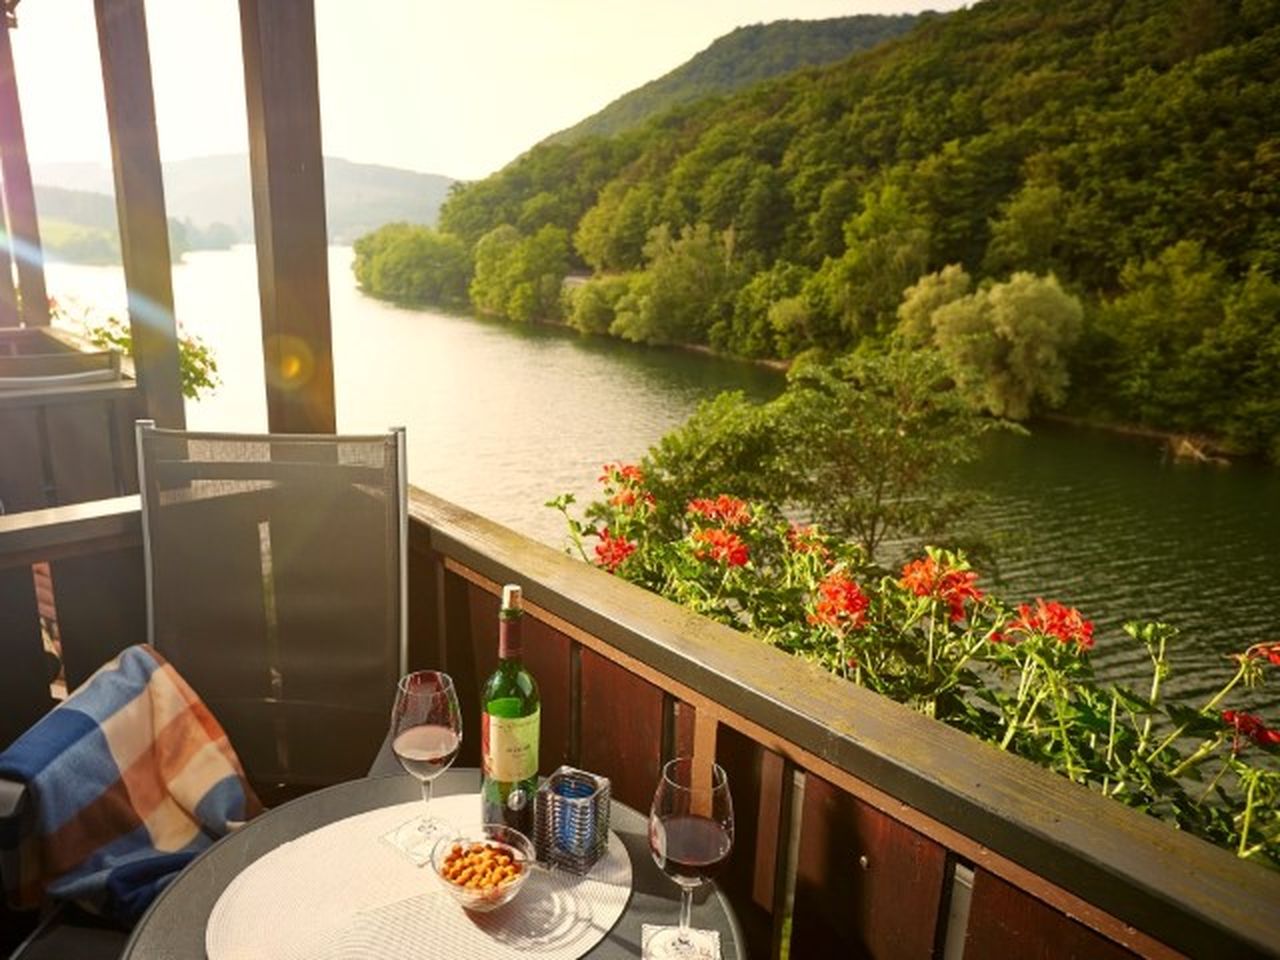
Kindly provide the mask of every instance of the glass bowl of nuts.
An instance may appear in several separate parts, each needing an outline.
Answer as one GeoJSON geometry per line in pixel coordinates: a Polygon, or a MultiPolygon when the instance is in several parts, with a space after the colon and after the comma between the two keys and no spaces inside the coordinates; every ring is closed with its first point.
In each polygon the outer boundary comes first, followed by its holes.
{"type": "Polygon", "coordinates": [[[431,865],[438,878],[464,909],[476,912],[488,912],[511,901],[527,880],[535,864],[535,847],[528,837],[513,828],[500,824],[487,824],[440,839],[433,849],[431,865]]]}

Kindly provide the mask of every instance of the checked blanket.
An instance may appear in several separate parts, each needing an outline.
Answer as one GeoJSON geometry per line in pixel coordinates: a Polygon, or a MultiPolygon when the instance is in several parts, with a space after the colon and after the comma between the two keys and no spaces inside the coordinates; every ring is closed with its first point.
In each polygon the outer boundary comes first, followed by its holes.
{"type": "Polygon", "coordinates": [[[200,851],[259,811],[259,804],[220,725],[176,670],[148,645],[127,648],[0,754],[0,776],[26,784],[29,799],[23,815],[0,834],[0,872],[11,907],[37,907],[45,897],[74,900],[94,912],[126,922],[136,921],[158,892],[200,851]]]}

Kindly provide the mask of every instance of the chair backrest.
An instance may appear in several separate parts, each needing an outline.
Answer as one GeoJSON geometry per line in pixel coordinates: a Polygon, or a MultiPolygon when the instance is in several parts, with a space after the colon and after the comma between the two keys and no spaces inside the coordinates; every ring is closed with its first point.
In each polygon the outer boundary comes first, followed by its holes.
{"type": "Polygon", "coordinates": [[[385,734],[397,680],[405,670],[407,516],[403,429],[375,436],[213,434],[158,429],[148,421],[138,421],[137,439],[147,581],[149,638],[211,706],[255,781],[317,785],[362,774],[385,734]]]}

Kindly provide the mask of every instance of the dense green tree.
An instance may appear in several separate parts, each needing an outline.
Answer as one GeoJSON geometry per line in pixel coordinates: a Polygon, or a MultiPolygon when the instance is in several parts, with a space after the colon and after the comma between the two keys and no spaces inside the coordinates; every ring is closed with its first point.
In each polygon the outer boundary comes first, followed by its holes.
{"type": "Polygon", "coordinates": [[[891,537],[902,550],[922,539],[943,543],[960,535],[967,500],[946,490],[945,470],[976,455],[976,437],[998,422],[978,416],[955,389],[936,353],[922,351],[851,356],[834,365],[800,365],[782,397],[763,405],[750,402],[739,393],[727,393],[700,406],[692,418],[653,447],[645,463],[647,481],[662,503],[678,503],[716,491],[749,498],[778,512],[801,513],[819,522],[826,529],[857,540],[873,557],[891,537]]]}
{"type": "Polygon", "coordinates": [[[376,296],[402,302],[458,306],[465,305],[471,270],[470,255],[464,243],[457,238],[422,226],[397,223],[386,225],[373,233],[360,238],[354,244],[354,272],[362,289],[376,296]]]}
{"type": "Polygon", "coordinates": [[[1007,282],[986,287],[936,308],[931,315],[936,347],[963,395],[978,408],[1018,421],[1029,416],[1036,401],[1053,408],[1065,402],[1068,381],[1067,354],[1081,332],[1083,309],[1078,299],[1063,291],[1055,276],[1039,277],[1019,271],[1007,282]]]}
{"type": "Polygon", "coordinates": [[[645,248],[647,270],[632,283],[629,290],[619,301],[611,333],[636,342],[659,343],[703,342],[709,328],[730,315],[736,280],[730,235],[714,233],[705,223],[694,227],[686,227],[677,239],[664,224],[653,229],[645,248]]]}
{"type": "Polygon", "coordinates": [[[580,332],[594,334],[606,334],[616,318],[618,302],[629,291],[631,278],[626,275],[612,275],[590,279],[567,290],[568,307],[566,311],[568,323],[580,332]]]}
{"type": "Polygon", "coordinates": [[[1061,246],[1065,208],[1064,191],[1055,183],[1042,184],[1028,183],[1000,207],[999,217],[991,225],[991,238],[986,251],[983,268],[987,274],[1004,276],[1015,269],[1043,274],[1061,269],[1062,265],[1055,257],[1061,246]]]}
{"type": "Polygon", "coordinates": [[[770,269],[755,274],[738,292],[734,300],[732,317],[718,322],[709,330],[709,343],[718,350],[746,357],[764,357],[776,355],[778,351],[774,329],[770,319],[770,312],[779,301],[796,296],[801,290],[808,275],[804,268],[780,259],[770,269]]]}
{"type": "Polygon", "coordinates": [[[899,323],[894,337],[909,348],[930,345],[934,336],[933,315],[940,307],[963,298],[970,292],[972,284],[969,274],[958,264],[952,264],[935,273],[926,275],[905,291],[898,312],[899,323]]]}
{"type": "Polygon", "coordinates": [[[575,248],[586,263],[597,271],[631,270],[642,266],[645,240],[657,214],[657,201],[652,186],[646,183],[635,185],[616,180],[603,190],[597,203],[584,214],[578,225],[574,238],[575,248]]]}
{"type": "Polygon", "coordinates": [[[530,237],[523,237],[513,226],[502,225],[487,233],[476,246],[475,274],[470,287],[472,304],[482,312],[521,321],[557,318],[559,311],[561,286],[568,269],[569,246],[567,232],[562,228],[547,224],[530,237]]]}

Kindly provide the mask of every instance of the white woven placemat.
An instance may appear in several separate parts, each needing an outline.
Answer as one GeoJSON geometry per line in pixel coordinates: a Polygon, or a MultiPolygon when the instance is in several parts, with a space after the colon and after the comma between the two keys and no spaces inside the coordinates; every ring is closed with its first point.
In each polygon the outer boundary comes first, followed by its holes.
{"type": "MultiPolygon", "coordinates": [[[[551,960],[575,960],[602,940],[624,911],[630,895],[632,874],[629,856],[617,835],[611,832],[608,852],[584,879],[559,871],[535,870],[512,902],[488,914],[467,914],[441,885],[429,866],[417,868],[379,837],[421,812],[421,801],[366,812],[328,825],[281,846],[246,867],[225,890],[212,910],[205,937],[208,960],[353,960],[394,956],[398,959],[467,957],[476,960],[503,960],[532,954],[551,960]]],[[[479,798],[473,794],[435,798],[431,805],[432,814],[460,828],[479,823],[479,798]]]]}

